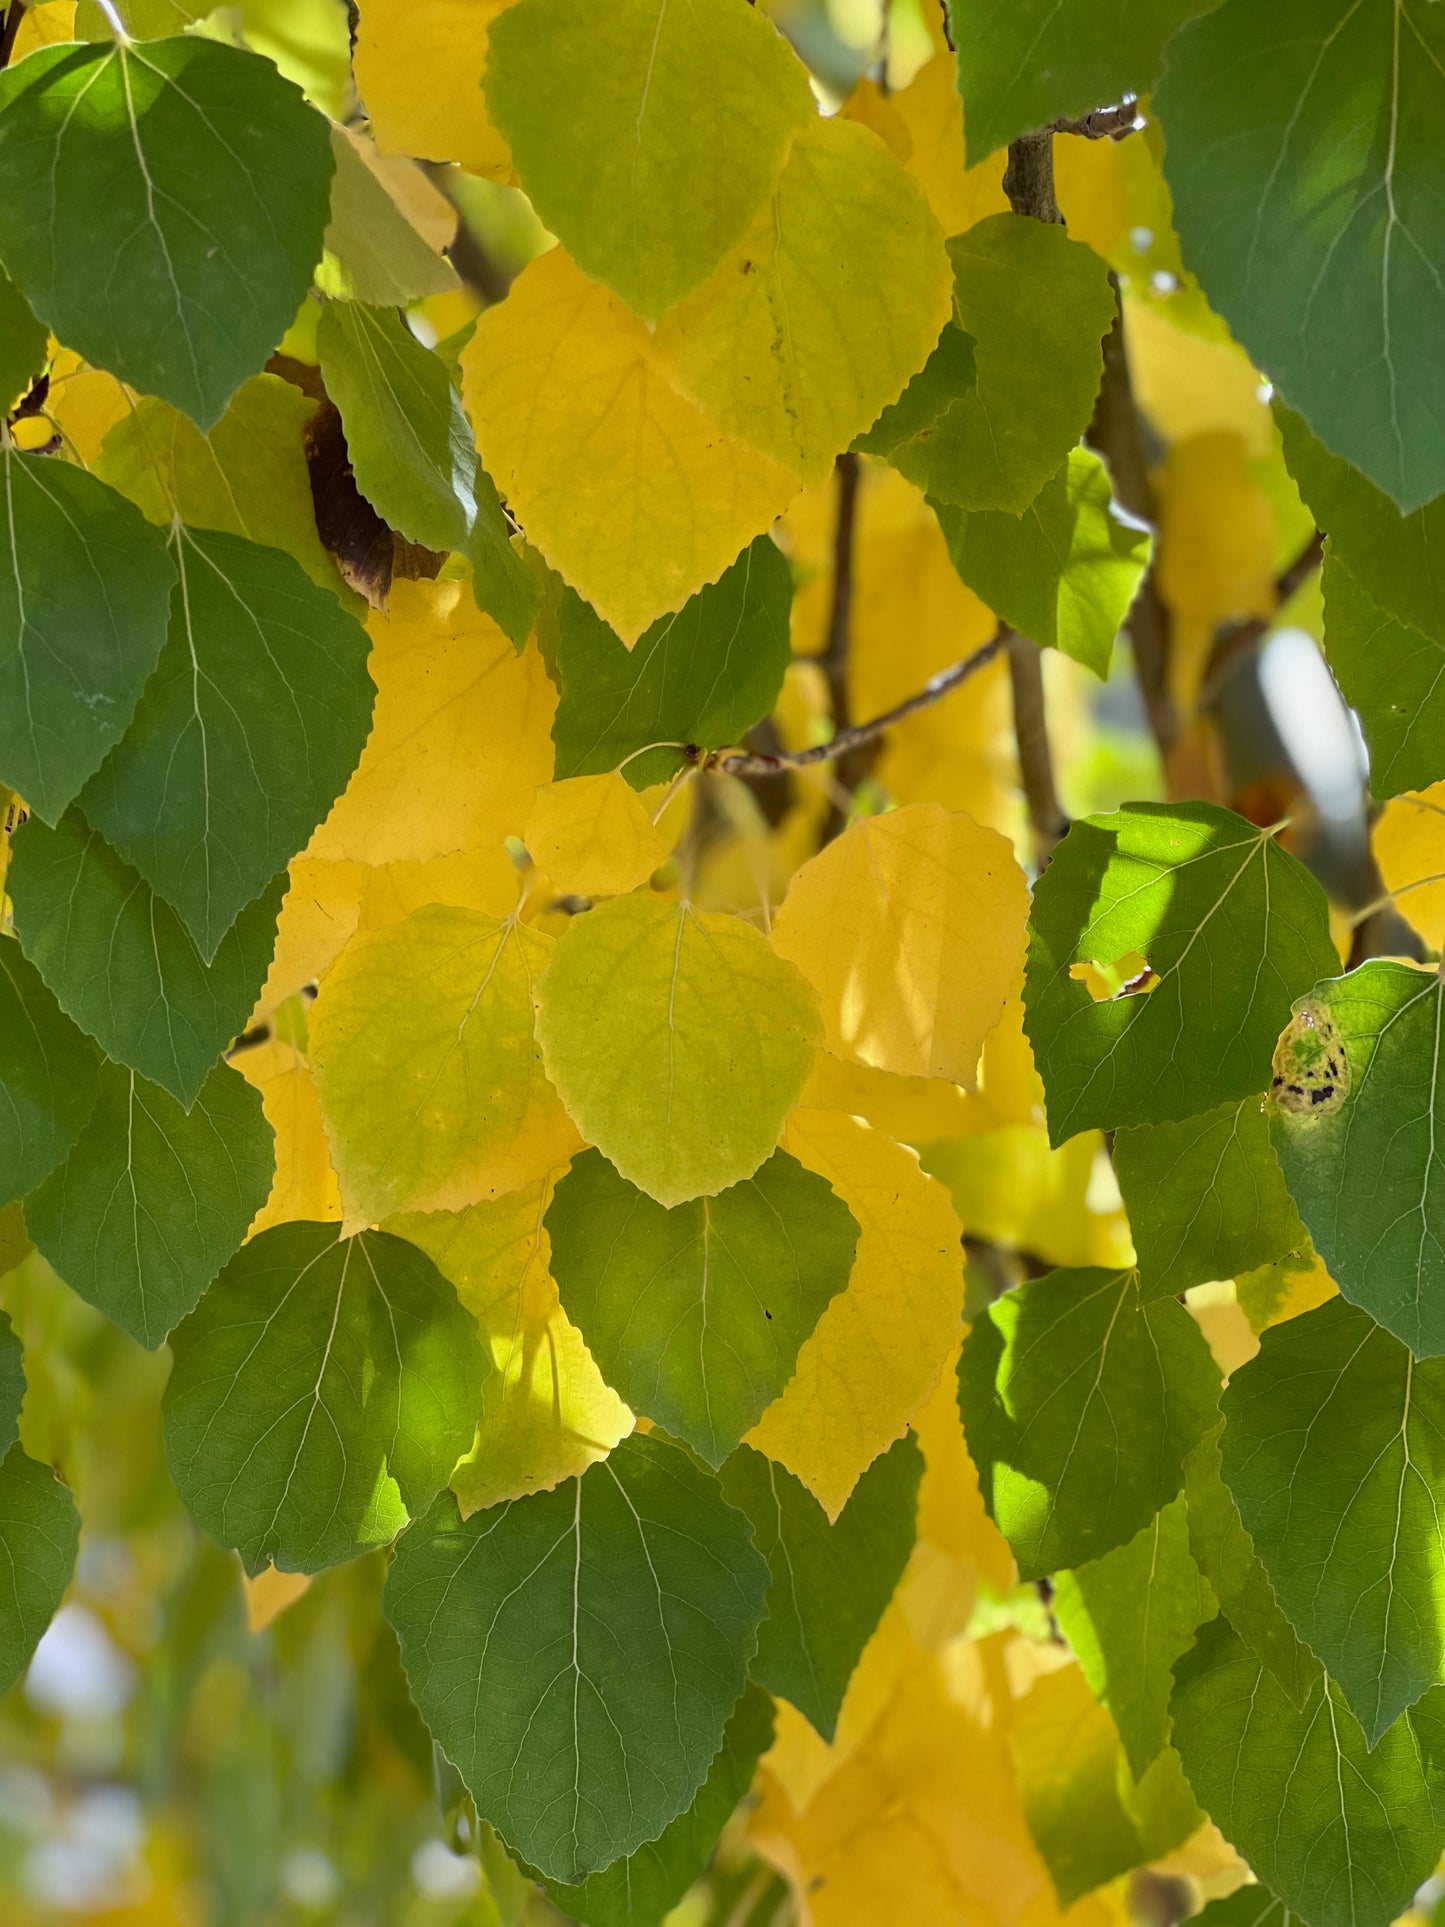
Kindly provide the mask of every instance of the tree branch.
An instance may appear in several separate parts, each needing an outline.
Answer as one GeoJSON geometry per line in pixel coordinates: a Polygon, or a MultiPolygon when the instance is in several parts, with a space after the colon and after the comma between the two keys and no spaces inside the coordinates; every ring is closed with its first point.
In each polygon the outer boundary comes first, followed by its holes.
{"type": "Polygon", "coordinates": [[[1004,650],[1013,631],[1002,626],[993,637],[968,656],[935,675],[923,688],[899,704],[867,722],[838,731],[829,742],[798,752],[772,754],[728,749],[700,759],[706,770],[746,778],[759,778],[811,767],[840,758],[878,740],[889,728],[913,714],[934,705],[990,663],[1004,650]]]}
{"type": "Polygon", "coordinates": [[[1269,616],[1257,616],[1225,626],[1215,637],[1202,682],[1199,699],[1200,709],[1212,707],[1240,659],[1255,648],[1271,627],[1281,609],[1322,563],[1324,534],[1317,529],[1295,560],[1280,575],[1275,582],[1276,608],[1269,616]]]}
{"type": "Polygon", "coordinates": [[[1058,207],[1055,192],[1051,129],[1047,129],[1020,137],[1009,145],[1007,166],[1003,177],[1002,186],[1014,213],[1049,224],[1063,225],[1063,217],[1058,207]]]}
{"type": "Polygon", "coordinates": [[[1042,651],[1037,644],[1011,631],[1008,637],[1008,659],[1021,778],[1040,871],[1046,866],[1053,851],[1070,825],[1057,794],[1047,727],[1042,670],[1042,651]]]}
{"type": "Polygon", "coordinates": [[[1145,123],[1139,113],[1137,96],[1127,93],[1118,104],[1101,107],[1075,119],[1061,118],[1050,124],[1049,132],[1073,135],[1091,140],[1108,139],[1119,141],[1142,127],[1145,123]]]}

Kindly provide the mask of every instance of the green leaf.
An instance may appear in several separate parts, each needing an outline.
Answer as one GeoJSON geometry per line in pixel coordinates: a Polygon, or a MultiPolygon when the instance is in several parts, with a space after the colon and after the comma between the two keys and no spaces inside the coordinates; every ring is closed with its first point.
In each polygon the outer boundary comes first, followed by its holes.
{"type": "Polygon", "coordinates": [[[10,1318],[0,1310],[0,1456],[7,1453],[18,1437],[19,1421],[26,1388],[22,1342],[14,1331],[10,1318]]]}
{"type": "Polygon", "coordinates": [[[773,1709],[768,1694],[750,1681],[726,1726],[721,1747],[693,1804],[654,1840],[577,1886],[548,1882],[548,1895],[569,1919],[587,1923],[587,1927],[655,1927],[705,1870],[722,1829],[750,1789],[758,1761],[773,1741],[773,1709]]]}
{"type": "Polygon", "coordinates": [[[580,1155],[558,1185],[545,1219],[562,1306],[581,1332],[604,1377],[633,1409],[656,1421],[717,1469],[792,1377],[799,1349],[834,1296],[848,1285],[859,1234],[856,1220],[826,1181],[778,1150],[750,1177],[719,1193],[667,1209],[622,1177],[596,1149],[580,1155]]]}
{"type": "Polygon", "coordinates": [[[1185,261],[1244,348],[1325,441],[1409,511],[1445,490],[1438,341],[1445,324],[1445,220],[1434,131],[1445,111],[1445,23],[1429,0],[1277,0],[1263,20],[1251,0],[1226,0],[1223,6],[1185,29],[1174,42],[1155,106],[1166,134],[1165,168],[1185,261]]]}
{"type": "Polygon", "coordinates": [[[167,643],[126,735],[82,793],[85,816],[178,914],[208,963],[237,918],[302,848],[349,780],[370,732],[375,691],[367,666],[370,642],[360,623],[307,579],[293,558],[230,534],[177,529],[171,546],[179,574],[167,643]]]}
{"type": "Polygon", "coordinates": [[[315,274],[316,287],[329,297],[400,308],[429,296],[455,290],[459,285],[455,269],[416,229],[361,152],[372,143],[342,127],[332,127],[331,140],[335,169],[330,192],[329,219],[324,238],[324,252],[315,274]]]}
{"type": "Polygon", "coordinates": [[[1310,1115],[1270,1104],[1270,1129],[1287,1184],[1317,1250],[1342,1293],[1424,1357],[1445,1353],[1445,1179],[1437,1147],[1445,1121],[1445,983],[1404,963],[1376,959],[1343,977],[1318,985],[1307,1004],[1316,1026],[1342,1048],[1349,1065],[1348,1091],[1339,1107],[1310,1115]]]}
{"type": "Polygon", "coordinates": [[[1323,567],[1325,653],[1343,696],[1357,714],[1369,749],[1370,789],[1377,799],[1426,788],[1445,777],[1445,645],[1383,611],[1334,553],[1330,545],[1323,567]]]}
{"type": "Polygon", "coordinates": [[[45,822],[56,821],[125,730],[160,653],[175,572],[162,538],[123,497],[71,463],[20,454],[8,440],[0,443],[3,520],[0,536],[0,781],[18,791],[45,822]]]}
{"type": "Polygon", "coordinates": [[[1319,1655],[1373,1745],[1400,1714],[1445,1675],[1445,1608],[1437,1586],[1445,1549],[1440,1507],[1445,1494],[1445,1364],[1414,1362],[1405,1346],[1340,1297],[1264,1333],[1259,1354],[1234,1374],[1224,1400],[1223,1473],[1280,1601],[1302,1639],[1319,1655]]]}
{"type": "Polygon", "coordinates": [[[1264,1886],[1256,1882],[1240,1888],[1226,1898],[1213,1900],[1199,1913],[1192,1917],[1193,1927],[1304,1927],[1304,1923],[1264,1886]]]}
{"type": "Polygon", "coordinates": [[[1234,1278],[1303,1246],[1307,1241],[1270,1141],[1269,1125],[1259,1098],[1253,1096],[1177,1123],[1122,1129],[1114,1139],[1114,1163],[1138,1255],[1142,1297],[1176,1295],[1202,1282],[1234,1278]]]}
{"type": "Polygon", "coordinates": [[[178,1492],[205,1531],[223,1545],[235,1546],[252,1574],[271,1561],[282,1570],[315,1572],[388,1542],[433,1500],[473,1437],[484,1364],[473,1321],[428,1256],[396,1237],[371,1230],[343,1240],[335,1224],[288,1222],[263,1231],[232,1259],[200,1304],[171,1336],[175,1363],[163,1403],[167,1458],[178,1492]]]}
{"type": "Polygon", "coordinates": [[[31,1191],[69,1152],[89,1116],[97,1094],[97,1051],[61,1008],[17,942],[0,938],[0,1202],[7,1204],[31,1191]]]}
{"type": "Polygon", "coordinates": [[[1041,646],[1058,648],[1103,679],[1108,673],[1113,645],[1148,569],[1154,543],[1149,529],[1115,507],[1106,465],[1092,451],[1078,447],[1020,516],[1002,510],[970,512],[934,503],[957,574],[998,617],[1041,646]]]}
{"type": "Polygon", "coordinates": [[[1222,1420],[1197,1444],[1185,1463],[1185,1492],[1191,1553],[1229,1621],[1298,1709],[1303,1706],[1320,1671],[1319,1661],[1301,1642],[1282,1611],[1272,1585],[1240,1517],[1234,1497],[1223,1481],[1221,1466],[1222,1420]]]}
{"type": "Polygon", "coordinates": [[[603,12],[585,0],[520,0],[491,24],[484,88],[491,117],[509,143],[517,173],[539,216],[588,275],[609,285],[638,315],[653,322],[715,267],[778,182],[792,136],[816,114],[805,69],[767,17],[737,0],[696,0],[683,10],[662,0],[619,0],[603,12]]]}
{"type": "Polygon", "coordinates": [[[979,223],[948,243],[955,273],[955,305],[961,326],[947,328],[925,368],[858,446],[885,457],[934,499],[963,509],[1023,512],[1060,468],[1089,424],[1103,369],[1101,341],[1115,318],[1115,298],[1106,265],[1089,247],[1069,239],[1062,228],[1001,213],[979,223]]]}
{"type": "Polygon", "coordinates": [[[325,387],[339,410],[357,486],[385,521],[410,541],[441,552],[463,548],[475,518],[476,446],[459,398],[440,359],[418,341],[398,312],[347,301],[329,301],[322,307],[317,344],[325,387]]]}
{"type": "Polygon", "coordinates": [[[1314,1927],[1389,1927],[1436,1864],[1442,1839],[1439,1750],[1411,1714],[1400,1720],[1371,1751],[1342,1694],[1321,1673],[1300,1710],[1222,1616],[1209,1624],[1177,1668],[1172,1706],[1174,1739],[1195,1794],[1215,1822],[1274,1893],[1314,1927]]]}
{"type": "Polygon", "coordinates": [[[1098,1559],[1055,1578],[1054,1609],[1061,1629],[1078,1656],[1094,1694],[1108,1707],[1126,1750],[1132,1775],[1139,1780],[1168,1743],[1172,1666],[1192,1642],[1198,1626],[1218,1611],[1217,1600],[1190,1552],[1185,1500],[1182,1496],[1164,1507],[1131,1541],[1098,1559]]]}
{"type": "Polygon", "coordinates": [[[0,418],[4,418],[29,391],[44,368],[48,357],[49,337],[47,329],[36,319],[23,295],[10,279],[0,269],[0,418]]]}
{"type": "Polygon", "coordinates": [[[1184,1458],[1215,1419],[1219,1379],[1206,1342],[1187,1310],[1173,1298],[1142,1304],[1134,1272],[1060,1269],[1008,1292],[974,1323],[965,1340],[958,1369],[959,1408],[986,1506],[1010,1543],[1025,1581],[1085,1563],[1129,1542],[1182,1489],[1184,1458]]]}
{"type": "Polygon", "coordinates": [[[1402,514],[1390,498],[1345,461],[1330,453],[1296,414],[1275,399],[1274,408],[1289,471],[1317,521],[1330,535],[1330,551],[1351,573],[1380,609],[1445,647],[1445,494],[1411,514],[1402,514]]]}
{"type": "Polygon", "coordinates": [[[186,1106],[194,1102],[220,1052],[239,1034],[255,1004],[270,965],[286,878],[278,875],[228,931],[208,968],[176,915],[74,809],[52,830],[33,818],[16,834],[7,882],[21,945],[67,1014],[100,1043],[107,1055],[161,1085],[186,1106]]]}
{"type": "Polygon", "coordinates": [[[1135,1781],[1113,1720],[1093,1696],[1079,1668],[1067,1666],[1039,1680],[1014,1709],[1011,1736],[1025,1819],[1047,1867],[1061,1909],[1136,1866],[1176,1848],[1201,1825],[1202,1819],[1172,1748],[1161,1752],[1143,1776],[1135,1781]]]}
{"type": "Polygon", "coordinates": [[[809,1075],[822,1034],[816,995],[796,967],[779,957],[756,929],[736,918],[703,912],[647,894],[615,898],[573,919],[559,939],[537,988],[537,1031],[548,1075],[581,1132],[619,1171],[660,1203],[671,1206],[720,1191],[753,1174],[772,1151],[809,1075]]]}
{"type": "Polygon", "coordinates": [[[716,1480],[683,1449],[654,1435],[629,1437],[577,1480],[461,1519],[449,1494],[400,1541],[386,1587],[385,1610],[398,1635],[414,1700],[486,1817],[546,1879],[575,1883],[655,1838],[692,1804],[744,1686],[769,1579],[746,1519],[724,1501],[716,1480]]]}
{"type": "Polygon", "coordinates": [[[1168,40],[1185,21],[1217,4],[1219,0],[1140,0],[1121,9],[1115,0],[1071,0],[1063,7],[1054,0],[953,0],[949,10],[957,53],[958,87],[964,103],[967,163],[971,167],[996,149],[1059,118],[1077,118],[1095,108],[1152,91],[1168,40]]]}
{"type": "Polygon", "coordinates": [[[597,613],[572,590],[564,590],[559,607],[557,657],[560,693],[553,729],[557,780],[620,769],[638,790],[668,779],[686,764],[685,744],[711,751],[740,742],[748,729],[772,710],[792,654],[789,627],[793,585],[788,562],[769,536],[756,539],[720,578],[688,600],[679,612],[659,618],[629,650],[597,613]]]}
{"type": "Polygon", "coordinates": [[[1289,1019],[1291,1000],[1338,966],[1323,891],[1306,870],[1265,832],[1226,810],[1207,803],[1144,803],[1076,821],[1035,889],[1025,984],[1026,1028],[1046,1091],[1050,1140],[1056,1145],[1083,1128],[1178,1121],[1267,1087],[1275,1042],[1289,1019]],[[1098,1001],[1074,975],[1074,965],[1111,965],[1138,954],[1157,980],[1150,989],[1098,1001]]]}
{"type": "Polygon", "coordinates": [[[335,562],[318,535],[303,435],[317,403],[289,382],[265,372],[243,383],[207,436],[183,412],[153,397],[141,397],[107,433],[94,472],[136,504],[149,520],[168,531],[176,515],[191,528],[225,532],[292,555],[312,580],[354,610],[365,606],[343,584],[335,562]]]}
{"type": "Polygon", "coordinates": [[[0,259],[51,331],[91,363],[184,409],[204,430],[216,422],[239,383],[258,372],[292,321],[321,252],[333,165],[328,124],[268,60],[206,38],[187,35],[152,42],[43,48],[0,77],[0,171],[7,184],[0,210],[0,259]]]}
{"type": "Polygon", "coordinates": [[[7,1575],[0,1591],[0,1692],[7,1691],[21,1677],[62,1599],[74,1570],[81,1522],[71,1493],[49,1467],[35,1463],[15,1442],[0,1463],[0,1569],[7,1575]]]}
{"type": "Polygon", "coordinates": [[[906,1434],[866,1470],[834,1523],[806,1487],[786,1468],[744,1444],[727,1462],[721,1473],[724,1495],[751,1519],[758,1548],[769,1563],[771,1581],[752,1676],[777,1697],[789,1700],[831,1744],[848,1683],[906,1567],[915,1542],[917,1500],[924,1459],[911,1434],[906,1434]]]}
{"type": "Polygon", "coordinates": [[[26,1201],[26,1225],[40,1251],[69,1286],[151,1350],[196,1303],[223,1265],[233,1256],[269,1193],[274,1165],[272,1131],[263,1114],[260,1093],[224,1064],[214,1067],[189,1113],[169,1094],[116,1064],[102,1069],[100,1099],[66,1162],[26,1201]]]}

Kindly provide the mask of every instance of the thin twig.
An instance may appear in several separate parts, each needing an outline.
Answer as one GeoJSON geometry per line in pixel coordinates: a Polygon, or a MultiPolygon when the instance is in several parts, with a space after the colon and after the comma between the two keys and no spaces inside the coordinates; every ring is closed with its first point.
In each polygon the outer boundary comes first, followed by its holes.
{"type": "Polygon", "coordinates": [[[842,757],[875,741],[893,726],[920,710],[932,707],[995,659],[1006,647],[1013,632],[1003,626],[987,643],[936,675],[916,693],[870,721],[839,731],[829,742],[798,752],[773,754],[727,750],[716,752],[702,760],[705,769],[738,777],[759,778],[791,770],[801,770],[842,757]]]}
{"type": "Polygon", "coordinates": [[[835,468],[837,499],[834,534],[832,588],[825,645],[820,662],[828,681],[835,732],[840,732],[848,726],[847,678],[853,589],[853,567],[860,469],[859,457],[850,450],[838,456],[835,468]]]}
{"type": "MultiPolygon", "coordinates": [[[[1158,524],[1139,415],[1132,389],[1121,292],[1117,276],[1111,270],[1110,279],[1115,298],[1115,318],[1103,342],[1103,376],[1087,441],[1105,458],[1119,504],[1137,519],[1158,524]]],[[[1151,565],[1124,624],[1132,646],[1137,677],[1149,725],[1162,758],[1167,758],[1179,735],[1178,717],[1169,687],[1170,621],[1151,565]]]]}
{"type": "Polygon", "coordinates": [[[1045,868],[1054,849],[1070,825],[1057,793],[1047,726],[1042,670],[1042,651],[1036,643],[1016,634],[1009,634],[1008,657],[1021,782],[1025,795],[1039,869],[1045,868]]]}
{"type": "Polygon", "coordinates": [[[1319,567],[1322,561],[1324,536],[1317,528],[1298,556],[1278,577],[1275,584],[1276,608],[1270,615],[1253,617],[1223,627],[1215,638],[1201,686],[1199,705],[1201,710],[1213,705],[1240,659],[1256,647],[1271,627],[1279,611],[1319,567]]]}
{"type": "Polygon", "coordinates": [[[1118,104],[1100,107],[1080,117],[1056,119],[1047,130],[1053,133],[1068,134],[1091,140],[1107,139],[1118,141],[1141,129],[1145,123],[1138,110],[1138,96],[1126,94],[1118,104]]]}

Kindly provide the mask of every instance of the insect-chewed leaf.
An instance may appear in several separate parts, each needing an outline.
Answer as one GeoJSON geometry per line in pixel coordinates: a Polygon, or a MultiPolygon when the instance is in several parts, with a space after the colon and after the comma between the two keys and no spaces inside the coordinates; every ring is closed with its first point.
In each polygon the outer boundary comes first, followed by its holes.
{"type": "Polygon", "coordinates": [[[533,987],[545,967],[553,940],[513,919],[432,903],[397,924],[355,938],[328,974],[311,1018],[310,1046],[348,1223],[365,1224],[402,1210],[452,1210],[535,1181],[556,1168],[578,1147],[578,1136],[548,1080],[533,1032],[533,987]]]}
{"type": "Polygon", "coordinates": [[[723,1742],[692,1805],[652,1841],[576,1886],[547,1881],[548,1896],[571,1918],[593,1927],[650,1927],[668,1913],[706,1869],[725,1824],[749,1792],[759,1759],[772,1743],[774,1728],[773,1708],[768,1693],[750,1680],[724,1731],[723,1742]]]}
{"type": "Polygon", "coordinates": [[[271,957],[286,878],[281,874],[236,918],[207,967],[179,918],[81,816],[72,809],[53,830],[32,818],[15,836],[8,880],[20,942],[65,1011],[97,1040],[110,1057],[160,1084],[184,1105],[192,1104],[222,1049],[240,1032],[261,988],[271,957]]]}
{"type": "Polygon", "coordinates": [[[1445,110],[1445,24],[1423,0],[1278,0],[1263,24],[1249,0],[1229,0],[1186,28],[1174,43],[1155,103],[1167,133],[1165,167],[1184,256],[1239,341],[1327,443],[1408,511],[1445,491],[1445,453],[1435,428],[1442,395],[1434,350],[1445,318],[1445,290],[1435,265],[1445,252],[1445,217],[1431,128],[1445,110]],[[1238,86],[1242,61],[1272,76],[1267,94],[1238,86]],[[1323,172],[1331,182],[1327,205],[1318,196],[1323,172]]]}
{"type": "Polygon", "coordinates": [[[272,1134],[263,1114],[260,1096],[234,1071],[220,1063],[211,1072],[188,1113],[173,1096],[131,1071],[108,1063],[102,1069],[100,1099],[67,1159],[26,1202],[26,1225],[41,1252],[70,1287],[152,1350],[196,1303],[222,1266],[238,1249],[270,1189],[273,1167],[272,1134]]]}
{"type": "Polygon", "coordinates": [[[333,164],[327,123],[267,59],[205,38],[182,36],[152,42],[46,48],[0,79],[0,167],[8,184],[0,214],[0,256],[39,314],[68,345],[145,393],[161,395],[209,429],[243,379],[259,371],[297,311],[321,251],[333,164]],[[102,257],[111,263],[105,277],[94,272],[102,257]]]}
{"type": "Polygon", "coordinates": [[[1076,821],[1035,890],[1025,987],[1028,1035],[1045,1085],[1051,1142],[1058,1144],[1082,1128],[1175,1121],[1262,1090],[1268,1084],[1271,1051],[1290,1014],[1290,1001],[1337,967],[1323,892],[1306,870],[1265,832],[1213,804],[1142,804],[1076,821]],[[1075,976],[1075,965],[1110,965],[1135,953],[1147,963],[1154,982],[1149,990],[1098,1000],[1075,976]],[[1258,970],[1237,968],[1244,955],[1261,960],[1258,970]]]}
{"type": "Polygon", "coordinates": [[[1343,1293],[1423,1357],[1445,1354],[1445,1179],[1436,1148],[1445,1120],[1445,991],[1437,976],[1397,962],[1374,959],[1347,976],[1320,984],[1301,1008],[1280,1045],[1281,1084],[1271,1108],[1271,1134],[1292,1196],[1320,1256],[1343,1293]]]}
{"type": "Polygon", "coordinates": [[[516,172],[543,221],[589,274],[615,290],[645,320],[654,321],[715,267],[777,185],[790,139],[816,115],[805,69],[766,15],[744,10],[740,0],[697,0],[685,10],[669,8],[665,0],[619,0],[602,15],[584,0],[517,0],[491,26],[484,90],[489,111],[509,143],[516,172]],[[701,98],[695,80],[705,72],[709,85],[701,98]]]}
{"type": "Polygon", "coordinates": [[[1183,1486],[1185,1457],[1214,1420],[1220,1378],[1199,1328],[1174,1298],[1141,1304],[1135,1274],[1089,1269],[1054,1272],[1009,1292],[974,1323],[965,1341],[958,1370],[960,1412],[989,1512],[1008,1538],[1025,1580],[1085,1563],[1127,1543],[1183,1486]]]}
{"type": "Polygon", "coordinates": [[[1388,1927],[1435,1864],[1440,1848],[1445,1689],[1438,1689],[1385,1733],[1372,1751],[1338,1687],[1320,1673],[1299,1709],[1222,1616],[1204,1626],[1193,1649],[1177,1664],[1171,1705],[1174,1739],[1197,1799],[1274,1893],[1314,1927],[1388,1927]]]}
{"type": "Polygon", "coordinates": [[[0,1692],[8,1691],[24,1671],[60,1603],[73,1573],[79,1540],[80,1518],[72,1495],[49,1467],[35,1463],[15,1442],[0,1462],[0,1556],[9,1578],[0,1595],[0,1692]]]}
{"type": "Polygon", "coordinates": [[[789,618],[794,586],[786,557],[769,536],[760,536],[712,583],[702,588],[676,613],[654,622],[630,649],[581,597],[569,589],[560,598],[556,666],[562,682],[553,734],[558,779],[621,769],[628,782],[641,790],[684,767],[686,745],[714,751],[741,741],[746,730],[767,715],[778,697],[791,656],[789,618]]]}
{"type": "Polygon", "coordinates": [[[657,1436],[633,1436],[576,1481],[460,1520],[448,1495],[400,1541],[384,1597],[417,1705],[476,1800],[477,1807],[545,1878],[574,1883],[643,1845],[689,1807],[708,1772],[743,1686],[763,1612],[769,1574],[745,1517],[726,1503],[716,1481],[685,1450],[657,1436]]]}
{"type": "Polygon", "coordinates": [[[665,1206],[716,1193],[754,1173],[777,1144],[785,1118],[804,1088],[821,1035],[816,999],[799,971],[776,955],[758,931],[736,918],[696,911],[690,905],[641,894],[617,898],[576,918],[558,941],[537,990],[538,1030],[547,1071],[579,1129],[625,1177],[665,1206]]]}
{"type": "Polygon", "coordinates": [[[869,1467],[832,1524],[818,1502],[788,1470],[744,1445],[726,1462],[721,1475],[725,1496],[752,1520],[758,1547],[770,1564],[771,1584],[752,1677],[797,1707],[825,1740],[832,1742],[847,1685],[904,1571],[915,1541],[917,1500],[924,1459],[911,1435],[906,1435],[869,1467]]]}
{"type": "Polygon", "coordinates": [[[93,1044],[66,1014],[16,941],[0,939],[0,1085],[6,1097],[0,1108],[0,1203],[22,1198],[67,1155],[87,1120],[96,1098],[98,1054],[93,1044]]]}
{"type": "Polygon", "coordinates": [[[860,820],[799,870],[773,925],[774,947],[801,970],[818,991],[829,1049],[855,1061],[904,1075],[946,1078],[972,1087],[984,1038],[998,1020],[1021,963],[1027,910],[1027,887],[1007,840],[964,814],[921,803],[860,820]]]}
{"type": "Polygon", "coordinates": [[[75,465],[20,454],[7,435],[0,446],[0,782],[18,790],[42,819],[54,824],[125,730],[161,651],[175,570],[162,538],[123,497],[75,465]]]}
{"type": "Polygon", "coordinates": [[[239,915],[304,846],[350,778],[370,733],[374,693],[365,630],[286,555],[231,534],[178,530],[172,549],[179,575],[166,645],[125,736],[84,790],[81,805],[88,819],[180,916],[204,960],[209,962],[239,915]]]}
{"type": "Polygon", "coordinates": [[[1370,1745],[1445,1672],[1445,1614],[1436,1584],[1445,1549],[1440,1513],[1445,1494],[1445,1363],[1413,1361],[1405,1345],[1339,1297],[1264,1334],[1259,1354],[1233,1375],[1224,1399],[1223,1473],[1277,1595],[1299,1635],[1318,1654],[1363,1727],[1370,1745]]]}
{"type": "Polygon", "coordinates": [[[605,1376],[632,1407],[680,1438],[716,1469],[791,1378],[800,1349],[832,1298],[847,1285],[858,1238],[858,1223],[825,1181],[779,1150],[753,1174],[720,1193],[666,1208],[620,1176],[597,1150],[585,1151],[559,1184],[546,1220],[559,1296],[605,1376]]]}
{"type": "Polygon", "coordinates": [[[1097,1560],[1055,1577],[1054,1609],[1063,1633],[1080,1659],[1091,1688],[1109,1710],[1126,1749],[1134,1778],[1141,1779],[1169,1741],[1168,1707],[1174,1663],[1192,1642],[1197,1628],[1219,1610],[1213,1593],[1191,1555],[1185,1499],[1182,1495],[1164,1507],[1132,1540],[1097,1560]]]}
{"type": "Polygon", "coordinates": [[[272,1227],[245,1246],[171,1338],[175,1361],[164,1402],[165,1451],[177,1489],[201,1526],[221,1544],[234,1546],[253,1575],[270,1561],[282,1570],[314,1572],[386,1543],[430,1504],[472,1438],[484,1363],[472,1321],[430,1259],[398,1238],[375,1231],[342,1240],[336,1225],[299,1222],[272,1227]]]}

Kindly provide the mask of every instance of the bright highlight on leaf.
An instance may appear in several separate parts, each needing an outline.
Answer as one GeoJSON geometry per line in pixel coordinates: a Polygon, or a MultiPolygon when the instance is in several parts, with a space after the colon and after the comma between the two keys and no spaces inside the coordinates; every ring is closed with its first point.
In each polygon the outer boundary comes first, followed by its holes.
{"type": "Polygon", "coordinates": [[[906,1076],[945,1077],[972,1087],[984,1038],[997,1021],[1022,960],[1028,892],[1006,840],[961,814],[922,804],[858,822],[799,872],[774,923],[775,949],[799,967],[818,991],[829,1049],[856,1061],[906,1076]]]}
{"type": "Polygon", "coordinates": [[[785,1117],[800,1095],[821,1038],[816,999],[796,968],[777,957],[757,931],[737,919],[703,912],[649,894],[617,898],[574,920],[557,944],[537,989],[538,1034],[548,1074],[577,1127],[625,1177],[665,1206],[717,1193],[755,1172],[778,1142],[785,1117]]]}

